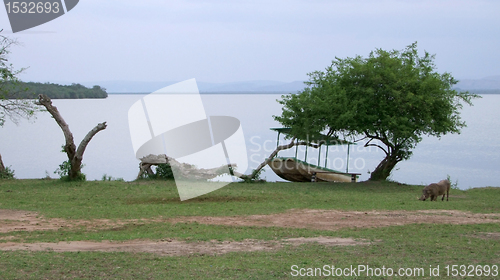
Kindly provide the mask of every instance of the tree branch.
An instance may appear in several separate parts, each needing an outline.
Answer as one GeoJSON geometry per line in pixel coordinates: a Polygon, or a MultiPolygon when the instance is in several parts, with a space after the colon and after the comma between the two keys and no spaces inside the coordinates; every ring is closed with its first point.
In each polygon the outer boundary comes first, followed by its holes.
{"type": "Polygon", "coordinates": [[[88,144],[93,137],[94,136],[100,131],[106,129],[107,125],[106,126],[106,122],[102,122],[104,123],[100,123],[90,131],[88,133],[81,142],[77,149],[75,157],[79,158],[83,158],[83,154],[88,144]]]}
{"type": "Polygon", "coordinates": [[[288,149],[296,145],[295,142],[296,137],[293,137],[290,143],[285,145],[278,146],[272,154],[267,158],[253,171],[251,175],[247,176],[248,175],[243,175],[239,177],[241,178],[247,178],[251,179],[255,177],[256,174],[263,168],[276,156],[279,151],[286,149],[288,149]]]}
{"type": "Polygon", "coordinates": [[[76,146],[74,142],[73,136],[69,128],[69,126],[62,117],[58,111],[57,107],[53,106],[50,98],[44,94],[40,94],[38,99],[37,105],[41,105],[45,107],[55,120],[57,124],[61,127],[65,138],[65,143],[64,149],[67,154],[70,161],[74,158],[76,150],[76,146]]]}
{"type": "Polygon", "coordinates": [[[380,148],[386,155],[387,157],[389,154],[389,152],[381,146],[377,144],[370,144],[370,143],[373,139],[377,139],[376,138],[372,138],[367,142],[365,143],[364,147],[367,147],[372,146],[380,148]]]}

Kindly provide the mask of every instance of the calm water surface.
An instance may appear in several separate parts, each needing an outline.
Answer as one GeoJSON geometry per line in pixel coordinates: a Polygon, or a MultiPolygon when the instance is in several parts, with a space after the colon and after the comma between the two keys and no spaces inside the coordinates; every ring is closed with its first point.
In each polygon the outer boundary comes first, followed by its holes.
{"type": "MultiPolygon", "coordinates": [[[[440,139],[426,138],[417,146],[411,159],[398,164],[391,177],[395,181],[413,184],[427,184],[451,176],[453,182],[458,181],[458,186],[463,189],[473,187],[500,186],[500,142],[500,114],[497,108],[500,103],[500,95],[486,95],[481,99],[474,100],[474,107],[463,107],[462,116],[469,126],[459,135],[446,135],[440,139]]],[[[58,107],[73,133],[77,143],[99,122],[107,121],[109,128],[98,133],[91,141],[84,155],[85,166],[83,170],[89,180],[100,180],[104,174],[132,181],[137,175],[139,162],[134,156],[128,128],[128,110],[132,104],[145,95],[128,95],[111,94],[107,99],[97,100],[54,100],[53,104],[58,107]]],[[[34,122],[23,121],[17,126],[10,122],[0,129],[0,152],[6,165],[14,169],[17,178],[42,178],[48,174],[53,177],[58,177],[53,173],[66,158],[65,154],[60,152],[64,141],[62,131],[48,113],[42,111],[34,122]]],[[[240,119],[245,136],[250,168],[254,168],[275,149],[277,140],[275,133],[268,128],[281,126],[271,116],[281,114],[281,106],[275,101],[281,96],[277,94],[208,94],[202,96],[207,115],[226,115],[240,119]]],[[[349,172],[362,173],[361,180],[369,179],[369,171],[374,169],[383,156],[383,152],[374,148],[368,149],[358,145],[350,147],[349,172]]],[[[345,171],[347,163],[347,146],[330,147],[326,162],[327,167],[345,171]]],[[[313,149],[308,150],[308,161],[317,164],[319,155],[321,166],[325,164],[326,152],[324,148],[319,152],[313,149]]],[[[266,170],[261,177],[271,181],[281,180],[270,170],[266,170]]],[[[284,156],[294,156],[295,149],[279,153],[284,156]]],[[[305,151],[302,147],[298,152],[298,157],[305,158],[305,151]]],[[[280,142],[283,145],[287,141],[281,137],[280,142]]]]}

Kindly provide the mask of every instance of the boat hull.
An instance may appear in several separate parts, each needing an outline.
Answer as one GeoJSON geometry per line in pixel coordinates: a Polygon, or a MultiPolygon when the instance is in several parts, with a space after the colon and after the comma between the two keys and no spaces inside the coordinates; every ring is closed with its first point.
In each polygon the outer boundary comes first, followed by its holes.
{"type": "Polygon", "coordinates": [[[316,166],[296,159],[297,158],[275,158],[268,164],[270,167],[280,178],[290,181],[295,182],[311,182],[314,173],[316,173],[316,181],[321,182],[351,182],[351,175],[343,173],[333,170],[316,166]]]}

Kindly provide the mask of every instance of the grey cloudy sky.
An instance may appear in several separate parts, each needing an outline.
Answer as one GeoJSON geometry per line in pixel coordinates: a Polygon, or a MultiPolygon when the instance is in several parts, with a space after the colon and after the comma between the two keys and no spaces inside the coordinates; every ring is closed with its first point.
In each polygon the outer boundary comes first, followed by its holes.
{"type": "Polygon", "coordinates": [[[499,74],[500,60],[500,0],[387,0],[383,1],[355,0],[312,0],[306,1],[294,0],[268,1],[222,0],[148,0],[142,1],[120,0],[82,0],[75,8],[63,16],[43,25],[21,32],[12,34],[6,11],[0,11],[0,28],[4,28],[4,35],[17,38],[23,45],[12,49],[11,61],[15,67],[30,67],[20,78],[28,81],[79,82],[121,80],[128,81],[177,81],[193,78],[206,82],[227,82],[257,80],[273,80],[287,82],[307,79],[307,73],[326,68],[335,57],[366,55],[375,48],[401,49],[417,40],[420,50],[436,54],[436,63],[440,71],[451,72],[456,78],[480,78],[499,74]]]}

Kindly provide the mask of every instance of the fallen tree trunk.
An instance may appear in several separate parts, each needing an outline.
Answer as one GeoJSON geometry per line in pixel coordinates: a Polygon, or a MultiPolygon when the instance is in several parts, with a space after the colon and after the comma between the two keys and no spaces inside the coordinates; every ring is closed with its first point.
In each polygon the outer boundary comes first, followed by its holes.
{"type": "Polygon", "coordinates": [[[198,169],[188,164],[180,163],[174,159],[163,154],[161,155],[153,155],[151,154],[140,159],[139,169],[140,169],[137,179],[141,178],[144,173],[152,175],[154,173],[151,168],[152,165],[165,164],[170,164],[171,168],[175,168],[179,171],[181,175],[187,178],[200,179],[211,179],[222,174],[228,174],[227,170],[229,169],[229,174],[245,180],[253,180],[260,171],[262,169],[276,156],[279,151],[292,148],[292,147],[300,145],[306,145],[317,148],[321,145],[309,143],[304,141],[298,142],[294,136],[289,144],[278,146],[271,155],[267,158],[249,175],[243,174],[235,171],[236,164],[230,164],[221,166],[221,167],[209,169],[198,169]]]}
{"type": "Polygon", "coordinates": [[[62,117],[60,113],[56,107],[52,105],[51,99],[47,95],[40,94],[37,104],[45,107],[55,120],[56,122],[61,128],[63,132],[65,139],[64,151],[65,151],[68,157],[68,161],[71,165],[68,175],[70,180],[75,180],[81,178],[81,168],[83,157],[84,152],[87,146],[90,141],[99,131],[103,130],[107,127],[106,122],[100,123],[89,132],[81,142],[77,150],[74,140],[73,136],[69,128],[69,126],[62,117]]]}
{"type": "Polygon", "coordinates": [[[236,164],[230,164],[221,166],[217,168],[205,169],[199,169],[190,164],[181,163],[174,159],[163,154],[159,155],[153,155],[151,154],[140,159],[141,161],[139,165],[140,169],[137,179],[141,178],[144,173],[147,173],[151,175],[154,174],[151,168],[152,165],[169,164],[171,168],[176,170],[177,174],[185,178],[197,180],[205,180],[212,179],[220,175],[225,174],[230,174],[232,169],[236,168],[236,164]]]}

